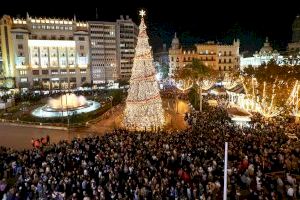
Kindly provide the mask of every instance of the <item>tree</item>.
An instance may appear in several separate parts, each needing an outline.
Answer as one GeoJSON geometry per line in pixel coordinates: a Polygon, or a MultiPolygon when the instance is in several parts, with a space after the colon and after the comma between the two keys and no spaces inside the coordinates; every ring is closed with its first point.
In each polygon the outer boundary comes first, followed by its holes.
{"type": "Polygon", "coordinates": [[[243,72],[244,86],[245,84],[248,96],[255,100],[262,108],[263,111],[264,105],[269,105],[266,110],[276,110],[286,108],[287,101],[290,93],[291,94],[297,80],[300,80],[300,71],[299,66],[283,65],[281,66],[277,64],[275,60],[271,60],[271,61],[267,63],[255,68],[251,67],[245,68],[243,72]]]}
{"type": "Polygon", "coordinates": [[[146,30],[146,26],[144,22],[144,11],[140,11],[140,15],[142,16],[141,21],[139,28],[138,40],[136,46],[131,78],[130,79],[130,86],[128,91],[128,95],[126,101],[126,105],[124,113],[124,126],[131,128],[135,128],[141,130],[148,129],[146,130],[152,129],[155,127],[162,127],[165,121],[164,116],[164,112],[162,106],[162,102],[159,91],[159,86],[156,80],[155,76],[156,72],[155,70],[151,48],[148,41],[148,36],[146,30]]]}
{"type": "Polygon", "coordinates": [[[174,76],[175,80],[179,81],[180,80],[188,81],[192,81],[194,86],[198,85],[199,94],[199,98],[200,104],[199,109],[201,113],[202,111],[202,90],[204,89],[208,89],[213,86],[217,77],[217,72],[206,66],[198,59],[194,58],[191,63],[182,68],[178,68],[175,70],[175,74],[174,76]]]}

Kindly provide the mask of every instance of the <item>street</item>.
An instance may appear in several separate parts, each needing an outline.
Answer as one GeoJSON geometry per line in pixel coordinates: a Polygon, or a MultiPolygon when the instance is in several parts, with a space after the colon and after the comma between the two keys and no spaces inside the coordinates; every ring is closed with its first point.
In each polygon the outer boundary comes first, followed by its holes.
{"type": "MultiPolygon", "coordinates": [[[[68,131],[64,130],[59,130],[36,128],[24,127],[2,124],[0,124],[0,146],[10,147],[18,150],[27,149],[31,147],[31,138],[38,139],[49,134],[51,143],[56,143],[61,140],[70,140],[75,137],[85,137],[93,135],[101,135],[114,129],[115,128],[120,126],[123,112],[122,108],[112,113],[111,113],[107,119],[104,119],[86,128],[73,129],[68,131]]],[[[165,110],[166,116],[166,130],[181,130],[186,128],[186,126],[183,117],[184,117],[184,113],[188,111],[188,106],[186,102],[182,100],[178,100],[178,114],[175,101],[172,99],[163,99],[163,106],[165,110]]]]}

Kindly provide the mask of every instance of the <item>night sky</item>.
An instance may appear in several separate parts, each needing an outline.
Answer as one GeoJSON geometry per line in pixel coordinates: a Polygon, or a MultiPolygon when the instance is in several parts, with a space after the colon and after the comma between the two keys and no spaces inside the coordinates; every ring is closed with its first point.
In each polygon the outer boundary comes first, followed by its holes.
{"type": "Polygon", "coordinates": [[[177,32],[180,39],[184,46],[188,47],[197,42],[204,42],[208,40],[213,40],[221,42],[232,42],[233,38],[240,38],[241,42],[241,51],[247,50],[251,52],[259,49],[267,35],[274,48],[280,50],[284,50],[292,36],[291,25],[297,14],[300,14],[300,7],[294,1],[286,0],[279,3],[272,1],[245,0],[235,1],[225,0],[221,1],[211,0],[184,0],[175,2],[175,0],[125,0],[121,1],[111,0],[96,0],[59,1],[55,0],[31,1],[25,1],[15,0],[5,6],[1,5],[0,10],[1,15],[6,14],[25,17],[26,11],[33,16],[62,17],[71,18],[76,14],[78,20],[95,20],[95,8],[98,8],[99,21],[114,21],[121,15],[129,15],[135,22],[139,23],[138,12],[139,8],[144,8],[148,12],[146,19],[149,31],[150,42],[156,50],[163,42],[169,46],[175,31],[177,32]]]}

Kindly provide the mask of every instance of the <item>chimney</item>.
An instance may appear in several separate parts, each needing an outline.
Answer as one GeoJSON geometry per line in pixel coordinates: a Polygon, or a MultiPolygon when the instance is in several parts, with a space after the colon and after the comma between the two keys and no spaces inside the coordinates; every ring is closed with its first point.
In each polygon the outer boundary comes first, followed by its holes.
{"type": "Polygon", "coordinates": [[[120,15],[120,19],[123,20],[124,20],[124,19],[123,15],[120,15]]]}
{"type": "Polygon", "coordinates": [[[126,14],[126,20],[130,19],[129,18],[128,14],[127,16],[126,14]]]}
{"type": "Polygon", "coordinates": [[[166,45],[167,44],[163,43],[163,51],[166,51],[166,45]]]}

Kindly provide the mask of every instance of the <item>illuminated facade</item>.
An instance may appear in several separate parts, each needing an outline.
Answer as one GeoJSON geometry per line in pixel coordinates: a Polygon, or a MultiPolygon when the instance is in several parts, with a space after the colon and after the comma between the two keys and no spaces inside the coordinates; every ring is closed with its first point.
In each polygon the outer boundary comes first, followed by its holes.
{"type": "Polygon", "coordinates": [[[92,76],[92,80],[94,84],[102,83],[113,82],[119,79],[129,79],[131,75],[131,71],[133,66],[133,60],[135,48],[137,41],[138,27],[127,15],[125,19],[122,15],[121,18],[115,22],[89,21],[90,32],[91,64],[92,76]]]}
{"type": "Polygon", "coordinates": [[[8,16],[4,16],[1,20],[1,38],[3,61],[4,76],[11,79],[15,85],[9,85],[12,87],[49,90],[56,89],[64,89],[80,87],[82,84],[91,82],[89,60],[89,41],[88,24],[85,22],[78,22],[75,18],[72,20],[45,18],[35,18],[28,15],[25,19],[12,18],[8,16]]]}
{"type": "Polygon", "coordinates": [[[175,36],[172,41],[171,46],[169,50],[169,64],[170,62],[169,76],[172,77],[176,68],[179,67],[183,67],[191,62],[193,58],[201,60],[206,66],[210,67],[215,70],[227,72],[233,70],[238,69],[239,65],[239,48],[240,44],[239,40],[234,40],[233,45],[225,45],[217,43],[212,42],[208,42],[203,44],[195,44],[196,50],[183,50],[180,44],[179,40],[175,33],[175,36]]]}
{"type": "Polygon", "coordinates": [[[278,64],[282,65],[284,61],[284,57],[277,52],[277,51],[272,48],[267,37],[265,42],[263,46],[260,50],[260,51],[255,53],[252,57],[245,57],[241,56],[240,61],[240,69],[242,70],[246,67],[252,66],[253,67],[257,67],[263,64],[263,63],[267,64],[270,60],[274,59],[277,63],[278,64]]]}
{"type": "Polygon", "coordinates": [[[92,80],[93,84],[97,84],[101,83],[112,82],[118,79],[118,73],[117,68],[118,70],[117,53],[117,44],[116,23],[114,22],[89,21],[90,33],[90,42],[91,62],[92,80]]]}
{"type": "Polygon", "coordinates": [[[288,51],[290,55],[295,54],[293,55],[298,54],[300,53],[300,17],[298,14],[295,19],[292,26],[292,30],[293,34],[292,37],[292,42],[288,44],[288,51]]]}
{"type": "Polygon", "coordinates": [[[132,20],[129,16],[124,17],[122,16],[116,22],[117,26],[118,38],[117,37],[118,42],[118,46],[117,48],[118,52],[119,76],[120,79],[124,79],[129,80],[131,76],[132,70],[135,51],[135,48],[137,44],[138,31],[138,27],[132,20]]]}

